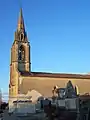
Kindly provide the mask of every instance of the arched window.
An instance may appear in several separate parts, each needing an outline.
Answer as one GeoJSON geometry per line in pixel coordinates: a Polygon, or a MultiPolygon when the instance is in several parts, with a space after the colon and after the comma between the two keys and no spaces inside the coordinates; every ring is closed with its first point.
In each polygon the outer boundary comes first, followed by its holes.
{"type": "Polygon", "coordinates": [[[24,39],[24,34],[21,30],[19,34],[18,33],[19,37],[19,41],[23,41],[24,39]]]}
{"type": "Polygon", "coordinates": [[[19,60],[20,60],[24,61],[25,59],[25,50],[23,46],[21,45],[19,49],[19,60]]]}
{"type": "Polygon", "coordinates": [[[24,34],[22,32],[20,35],[20,39],[22,42],[24,38],[24,34]]]}

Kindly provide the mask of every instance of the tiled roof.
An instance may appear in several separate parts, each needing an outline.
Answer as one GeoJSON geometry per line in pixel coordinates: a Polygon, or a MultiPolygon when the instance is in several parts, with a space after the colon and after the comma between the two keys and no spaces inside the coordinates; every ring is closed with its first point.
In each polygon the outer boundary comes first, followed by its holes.
{"type": "Polygon", "coordinates": [[[90,79],[90,75],[86,74],[73,74],[59,73],[52,73],[38,72],[21,72],[19,73],[23,76],[37,77],[42,77],[55,78],[70,78],[83,79],[90,79]]]}

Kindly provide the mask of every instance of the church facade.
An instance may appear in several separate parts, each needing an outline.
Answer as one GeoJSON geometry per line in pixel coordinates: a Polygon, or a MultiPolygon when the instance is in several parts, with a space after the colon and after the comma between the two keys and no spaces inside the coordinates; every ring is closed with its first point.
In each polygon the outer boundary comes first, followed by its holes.
{"type": "Polygon", "coordinates": [[[9,97],[12,96],[17,96],[19,94],[27,94],[27,92],[34,89],[35,90],[42,94],[43,96],[48,97],[52,96],[52,90],[53,86],[57,85],[58,86],[63,88],[67,83],[69,80],[73,82],[72,83],[73,85],[77,85],[79,90],[80,94],[82,94],[90,92],[90,75],[86,74],[85,75],[79,74],[75,74],[57,73],[54,74],[54,73],[35,72],[33,72],[31,70],[30,53],[30,44],[27,37],[26,30],[25,32],[24,20],[22,12],[22,8],[20,11],[20,15],[19,16],[17,29],[15,33],[14,41],[11,50],[11,56],[10,71],[10,75],[9,92],[9,97]]]}

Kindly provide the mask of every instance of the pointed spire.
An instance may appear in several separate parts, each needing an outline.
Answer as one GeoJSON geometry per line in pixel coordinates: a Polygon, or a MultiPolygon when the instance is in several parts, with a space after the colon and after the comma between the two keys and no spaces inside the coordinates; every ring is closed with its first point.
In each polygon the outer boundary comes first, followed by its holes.
{"type": "Polygon", "coordinates": [[[24,21],[22,10],[22,9],[21,7],[20,12],[18,22],[18,31],[22,30],[20,29],[25,30],[24,21]]]}

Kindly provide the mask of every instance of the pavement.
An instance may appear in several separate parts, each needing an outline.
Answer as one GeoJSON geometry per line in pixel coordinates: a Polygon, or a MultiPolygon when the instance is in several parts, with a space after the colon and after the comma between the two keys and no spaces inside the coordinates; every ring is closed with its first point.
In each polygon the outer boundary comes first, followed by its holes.
{"type": "Polygon", "coordinates": [[[0,119],[1,120],[45,120],[44,113],[39,113],[26,116],[18,116],[15,114],[9,115],[7,110],[5,110],[3,114],[3,119],[0,119]]]}
{"type": "Polygon", "coordinates": [[[5,110],[3,114],[3,120],[18,120],[17,116],[13,114],[11,115],[9,115],[7,110],[5,110]]]}

